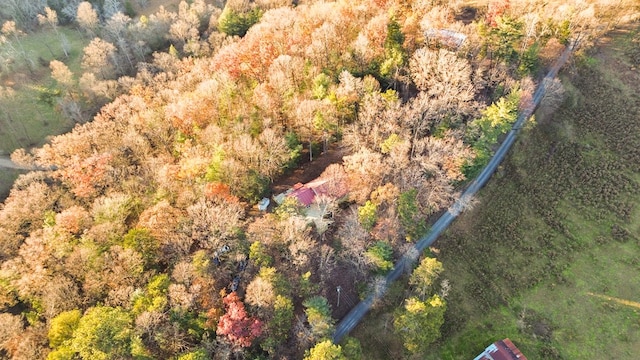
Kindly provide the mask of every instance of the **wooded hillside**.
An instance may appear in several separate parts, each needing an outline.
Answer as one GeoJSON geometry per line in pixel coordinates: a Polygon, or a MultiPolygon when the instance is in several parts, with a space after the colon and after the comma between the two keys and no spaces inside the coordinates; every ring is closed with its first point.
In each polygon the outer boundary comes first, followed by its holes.
{"type": "MultiPolygon", "coordinates": [[[[340,347],[326,342],[334,323],[356,300],[375,288],[377,279],[391,268],[395,257],[428,229],[429,216],[445,209],[486,161],[522,106],[527,106],[538,75],[572,38],[580,37],[585,45],[600,32],[614,9],[603,3],[554,6],[522,1],[502,1],[476,7],[460,3],[390,0],[326,1],[228,1],[222,10],[202,0],[180,3],[177,13],[163,9],[151,16],[124,15],[126,2],[76,2],[76,16],[68,19],[89,41],[83,52],[81,71],[70,71],[62,59],[51,62],[55,107],[78,123],[72,132],[55,137],[43,148],[15,151],[13,161],[55,170],[22,174],[0,210],[0,355],[17,359],[295,358],[324,359],[332,351],[342,358],[359,358],[359,343],[352,338],[340,347]],[[342,161],[328,166],[321,175],[329,195],[317,195],[308,209],[291,196],[264,214],[252,209],[261,198],[271,196],[271,185],[302,162],[313,161],[328,148],[345,148],[342,161]],[[83,116],[98,112],[89,122],[83,116]]],[[[401,335],[409,352],[418,353],[437,337],[446,302],[436,278],[441,270],[427,258],[411,279],[415,292],[396,321],[399,328],[414,327],[420,320],[435,327],[434,338],[417,339],[401,335]]],[[[2,13],[24,32],[37,25],[26,12],[2,13]]],[[[54,5],[36,1],[37,13],[51,17],[54,5]]]]}

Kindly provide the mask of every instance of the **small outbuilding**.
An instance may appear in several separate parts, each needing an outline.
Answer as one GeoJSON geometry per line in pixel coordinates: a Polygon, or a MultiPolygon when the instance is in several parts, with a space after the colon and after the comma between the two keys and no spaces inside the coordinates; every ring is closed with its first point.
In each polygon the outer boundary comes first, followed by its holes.
{"type": "Polygon", "coordinates": [[[451,30],[447,29],[428,29],[425,33],[425,37],[430,40],[436,41],[444,46],[449,48],[455,50],[459,49],[465,42],[467,38],[465,34],[451,30]]]}

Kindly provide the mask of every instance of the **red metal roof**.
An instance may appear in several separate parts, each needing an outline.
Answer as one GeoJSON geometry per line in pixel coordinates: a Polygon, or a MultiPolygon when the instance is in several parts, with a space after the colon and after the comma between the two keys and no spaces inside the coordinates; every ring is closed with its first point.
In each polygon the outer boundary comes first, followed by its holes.
{"type": "Polygon", "coordinates": [[[304,187],[302,187],[290,193],[290,194],[287,196],[296,197],[300,203],[306,206],[308,206],[312,204],[315,196],[315,194],[312,189],[304,187]]]}
{"type": "Polygon", "coordinates": [[[316,195],[324,195],[336,199],[340,198],[344,196],[348,193],[347,187],[345,182],[338,182],[326,180],[327,179],[318,178],[308,183],[304,186],[313,189],[316,195]]]}
{"type": "Polygon", "coordinates": [[[293,186],[293,191],[286,196],[298,198],[296,199],[305,206],[309,206],[313,203],[315,196],[320,195],[328,196],[328,197],[336,199],[345,196],[347,192],[346,184],[331,184],[325,179],[317,178],[311,182],[304,184],[298,183],[293,186]]]}
{"type": "Polygon", "coordinates": [[[507,337],[506,339],[498,341],[487,347],[484,352],[475,358],[474,360],[527,360],[520,350],[510,341],[507,337]]]}

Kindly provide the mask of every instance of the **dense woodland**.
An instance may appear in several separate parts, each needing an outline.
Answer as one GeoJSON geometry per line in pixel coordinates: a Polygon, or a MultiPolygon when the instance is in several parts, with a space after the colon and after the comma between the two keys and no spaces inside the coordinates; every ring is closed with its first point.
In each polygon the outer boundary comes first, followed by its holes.
{"type": "MultiPolygon", "coordinates": [[[[364,297],[415,239],[427,232],[429,217],[450,206],[466,182],[484,165],[522,107],[527,106],[539,76],[573,38],[584,48],[629,8],[625,3],[585,2],[557,5],[535,1],[498,1],[473,6],[460,2],[384,0],[327,1],[233,0],[220,4],[199,0],[180,3],[175,12],[163,9],[148,16],[136,14],[146,2],[10,0],[1,10],[2,30],[3,55],[20,56],[20,38],[36,30],[75,27],[87,38],[80,71],[71,71],[62,57],[49,63],[53,83],[43,91],[43,100],[77,124],[71,132],[54,138],[42,148],[15,151],[13,161],[50,170],[22,174],[0,210],[0,357],[16,359],[165,359],[256,358],[359,359],[361,352],[357,338],[335,346],[328,340],[345,304],[337,309],[336,285],[341,286],[343,299],[364,297]],[[332,189],[347,189],[347,197],[316,196],[314,205],[323,214],[310,222],[306,208],[292,198],[263,214],[253,209],[259,199],[273,195],[270,187],[302,162],[310,162],[335,147],[343,149],[345,156],[325,169],[321,176],[332,189]]],[[[393,324],[409,356],[422,353],[438,337],[446,309],[447,286],[440,262],[427,253],[409,279],[411,289],[393,324]]]]}

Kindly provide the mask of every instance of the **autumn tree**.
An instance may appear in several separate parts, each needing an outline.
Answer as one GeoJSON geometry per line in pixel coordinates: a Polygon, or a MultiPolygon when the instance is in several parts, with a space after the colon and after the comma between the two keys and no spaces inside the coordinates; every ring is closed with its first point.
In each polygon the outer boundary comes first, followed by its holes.
{"type": "Polygon", "coordinates": [[[55,32],[59,39],[61,47],[67,59],[69,56],[69,48],[70,46],[68,40],[65,35],[58,30],[58,26],[59,22],[57,12],[53,9],[49,7],[44,7],[44,14],[38,14],[37,18],[40,25],[46,25],[50,27],[55,32]]]}
{"type": "Polygon", "coordinates": [[[33,73],[35,66],[35,62],[25,47],[22,42],[22,37],[26,34],[18,28],[15,21],[4,21],[0,30],[1,35],[0,44],[4,45],[5,48],[8,48],[8,58],[11,60],[4,60],[10,62],[14,62],[19,59],[22,64],[26,65],[29,71],[33,73]]]}
{"type": "Polygon", "coordinates": [[[38,178],[36,173],[24,175],[16,180],[16,185],[10,193],[3,206],[0,210],[0,235],[3,241],[0,244],[0,259],[5,260],[14,257],[17,253],[20,246],[30,232],[35,230],[41,226],[46,211],[51,209],[51,207],[57,198],[56,192],[45,184],[43,180],[38,178]]]}
{"type": "Polygon", "coordinates": [[[77,10],[76,20],[85,32],[89,35],[95,35],[97,31],[100,24],[97,11],[93,7],[91,3],[87,1],[83,1],[78,5],[77,10]]]}
{"type": "Polygon", "coordinates": [[[354,42],[354,49],[355,61],[361,72],[376,71],[384,57],[385,53],[385,46],[389,21],[389,16],[386,14],[381,14],[369,20],[369,21],[362,29],[354,42]]]}
{"type": "Polygon", "coordinates": [[[267,325],[266,337],[261,344],[262,348],[272,354],[274,354],[279,344],[283,344],[289,338],[294,317],[294,308],[293,301],[289,297],[282,295],[277,295],[273,304],[273,314],[267,325]]]}
{"type": "Polygon", "coordinates": [[[12,341],[17,337],[18,337],[23,330],[23,318],[17,315],[13,315],[3,311],[0,315],[0,350],[5,351],[5,352],[9,350],[12,341]]]}
{"type": "Polygon", "coordinates": [[[342,346],[333,344],[330,340],[326,340],[316,344],[313,348],[309,349],[305,355],[304,360],[347,360],[347,356],[343,355],[342,346]]]}
{"type": "Polygon", "coordinates": [[[209,353],[204,349],[201,348],[181,355],[176,359],[181,360],[206,360],[211,358],[209,353]]]}
{"type": "Polygon", "coordinates": [[[341,241],[343,248],[340,255],[352,264],[359,273],[363,274],[367,272],[369,262],[367,258],[362,256],[366,249],[368,241],[368,233],[360,224],[358,218],[358,213],[354,207],[344,212],[342,220],[336,232],[336,238],[341,241]]]}
{"type": "Polygon", "coordinates": [[[537,110],[538,110],[537,117],[542,117],[543,119],[556,110],[560,107],[565,99],[565,89],[561,81],[557,78],[551,79],[544,78],[542,84],[545,88],[545,93],[543,97],[537,110]]]}
{"type": "Polygon", "coordinates": [[[358,202],[363,203],[368,196],[376,187],[380,185],[385,174],[386,170],[383,165],[381,154],[370,150],[366,148],[362,148],[354,154],[343,157],[344,166],[349,178],[349,187],[351,196],[358,202]]]}
{"type": "Polygon", "coordinates": [[[316,339],[322,339],[328,337],[333,330],[333,320],[331,316],[331,310],[327,299],[321,296],[314,296],[304,301],[303,304],[305,307],[305,313],[307,317],[307,320],[311,328],[312,333],[316,339]]]}
{"type": "MultiPolygon", "coordinates": [[[[135,71],[135,65],[136,55],[138,55],[137,60],[141,61],[144,60],[140,53],[135,51],[136,41],[133,37],[131,29],[132,19],[120,12],[118,12],[109,18],[104,25],[103,38],[113,44],[117,47],[117,55],[125,59],[121,60],[116,57],[119,64],[126,60],[125,64],[128,65],[128,72],[135,71]]],[[[127,73],[124,69],[121,73],[127,73]]]]}
{"type": "Polygon", "coordinates": [[[247,303],[260,308],[270,308],[273,304],[276,296],[273,285],[269,279],[259,275],[254,278],[247,286],[246,295],[246,299],[247,303]]]}
{"type": "Polygon", "coordinates": [[[217,334],[225,336],[232,344],[243,347],[249,347],[255,339],[261,335],[263,330],[263,323],[258,319],[249,316],[246,311],[244,305],[238,296],[236,292],[232,292],[223,298],[223,302],[225,305],[226,312],[220,319],[217,328],[217,334]]]}
{"type": "Polygon", "coordinates": [[[258,22],[263,12],[258,8],[251,8],[247,6],[242,6],[243,1],[228,1],[225,6],[225,7],[218,20],[218,29],[229,36],[238,36],[243,37],[251,26],[258,22]]]}
{"type": "Polygon", "coordinates": [[[70,310],[59,314],[54,318],[51,321],[48,334],[49,344],[52,348],[56,349],[63,346],[69,346],[69,342],[73,338],[73,334],[77,327],[82,316],[82,313],[78,310],[70,310]]]}
{"type": "Polygon", "coordinates": [[[406,300],[403,308],[398,310],[394,317],[394,327],[395,331],[403,340],[405,348],[412,354],[417,354],[424,353],[430,344],[440,337],[440,328],[444,322],[444,315],[446,308],[446,302],[437,295],[434,295],[425,301],[422,301],[416,298],[410,298],[406,300]]]}
{"type": "Polygon", "coordinates": [[[429,257],[425,257],[420,263],[418,267],[413,271],[408,283],[413,287],[415,292],[419,295],[421,299],[425,299],[429,294],[433,293],[433,286],[438,277],[443,270],[443,265],[437,259],[429,257]]]}
{"type": "Polygon", "coordinates": [[[100,79],[109,79],[113,77],[116,69],[114,59],[116,51],[116,47],[109,42],[105,41],[100,38],[96,37],[83,49],[82,67],[86,70],[100,75],[100,79]]]}
{"type": "Polygon", "coordinates": [[[376,223],[378,214],[377,213],[377,205],[369,200],[365,204],[358,208],[358,218],[363,228],[368,231],[371,231],[373,227],[376,223]]]}
{"type": "Polygon", "coordinates": [[[175,261],[188,254],[193,243],[193,239],[189,236],[180,230],[180,224],[184,222],[186,214],[185,212],[173,206],[167,200],[163,200],[146,209],[139,215],[138,226],[148,230],[153,237],[159,241],[159,249],[161,252],[160,260],[168,262],[175,261]]]}
{"type": "Polygon", "coordinates": [[[473,146],[476,156],[473,162],[469,162],[464,170],[467,177],[474,177],[477,172],[487,163],[493,150],[493,146],[497,143],[499,137],[508,132],[511,128],[512,124],[516,121],[518,113],[518,106],[520,101],[521,93],[516,89],[506,96],[501,98],[496,102],[492,104],[483,111],[483,116],[473,121],[469,126],[467,130],[468,136],[473,142],[473,146]]]}
{"type": "Polygon", "coordinates": [[[251,245],[249,251],[249,258],[256,266],[265,267],[271,266],[273,262],[273,258],[267,251],[266,246],[262,242],[258,241],[254,241],[251,245]]]}
{"type": "Polygon", "coordinates": [[[244,211],[239,203],[228,203],[224,204],[202,199],[187,208],[187,213],[191,221],[191,230],[192,238],[197,241],[202,248],[215,249],[223,245],[225,241],[229,240],[235,236],[240,225],[240,219],[244,211]]]}
{"type": "Polygon", "coordinates": [[[66,90],[69,91],[72,87],[74,79],[73,74],[65,64],[57,60],[52,60],[50,63],[51,75],[54,80],[66,90]]]}
{"type": "Polygon", "coordinates": [[[19,335],[12,338],[7,345],[9,347],[8,354],[12,359],[43,359],[47,357],[50,349],[47,345],[46,332],[45,324],[37,322],[28,327],[22,332],[19,335]]]}
{"type": "Polygon", "coordinates": [[[84,359],[116,359],[130,356],[132,338],[133,322],[129,314],[121,309],[101,306],[91,308],[82,316],[78,322],[77,328],[73,332],[73,337],[70,342],[70,348],[84,359]]]}
{"type": "Polygon", "coordinates": [[[425,91],[431,96],[437,96],[451,101],[461,102],[472,101],[475,90],[471,80],[472,69],[470,64],[465,59],[461,59],[453,52],[444,49],[434,50],[427,48],[420,48],[414,53],[409,62],[412,78],[418,89],[425,91]]]}
{"type": "Polygon", "coordinates": [[[183,1],[179,2],[177,20],[171,24],[167,35],[172,44],[182,51],[191,49],[191,52],[197,53],[195,44],[199,42],[199,37],[200,31],[205,20],[209,20],[209,17],[213,11],[213,7],[207,4],[202,0],[198,0],[190,3],[183,1]]]}
{"type": "Polygon", "coordinates": [[[52,275],[49,280],[43,288],[40,300],[42,303],[42,316],[46,319],[51,319],[63,311],[68,311],[79,308],[84,300],[81,294],[78,284],[74,282],[72,278],[64,275],[59,272],[57,272],[52,275]]]}

